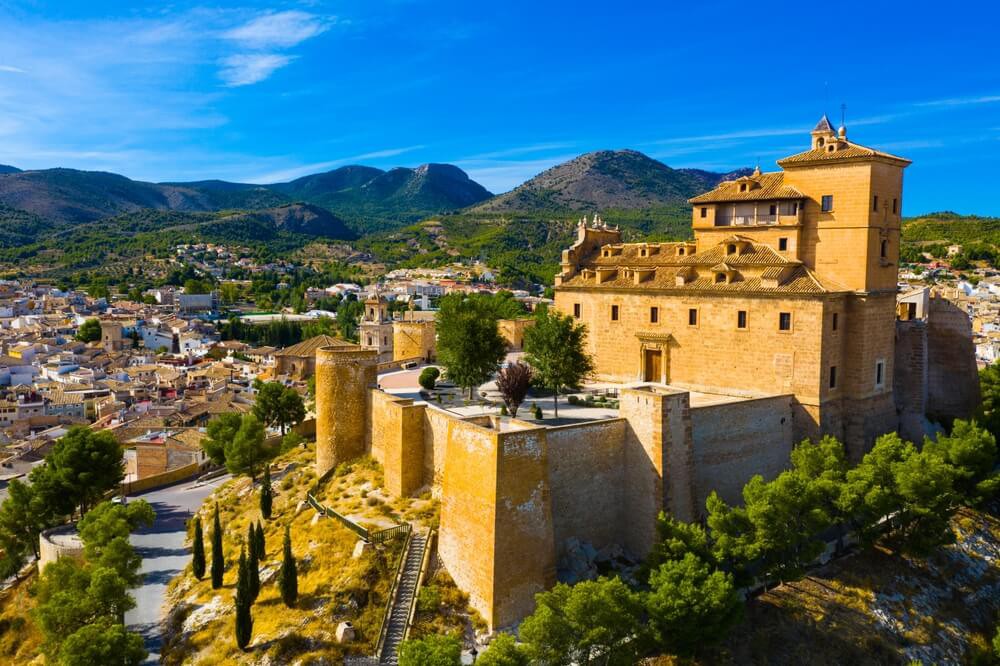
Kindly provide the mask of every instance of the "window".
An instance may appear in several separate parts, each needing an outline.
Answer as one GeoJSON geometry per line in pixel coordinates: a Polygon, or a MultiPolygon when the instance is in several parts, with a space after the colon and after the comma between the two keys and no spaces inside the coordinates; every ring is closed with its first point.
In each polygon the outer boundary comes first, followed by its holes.
{"type": "Polygon", "coordinates": [[[680,256],[684,256],[685,254],[685,248],[681,247],[680,249],[679,247],[678,254],[680,256]]]}
{"type": "Polygon", "coordinates": [[[833,313],[832,316],[832,328],[833,332],[838,330],[838,325],[839,313],[833,313]]]}
{"type": "Polygon", "coordinates": [[[778,239],[778,247],[779,251],[787,251],[788,247],[788,239],[783,237],[778,239]]]}
{"type": "Polygon", "coordinates": [[[769,214],[773,216],[777,214],[777,205],[772,203],[769,207],[769,214]]]}
{"type": "Polygon", "coordinates": [[[874,195],[873,200],[873,211],[876,212],[878,211],[878,195],[874,195]]]}
{"type": "Polygon", "coordinates": [[[387,345],[388,344],[387,340],[387,336],[383,336],[383,345],[387,345]]]}
{"type": "Polygon", "coordinates": [[[573,317],[579,319],[581,316],[581,307],[580,303],[574,303],[573,308],[573,317]]]}
{"type": "Polygon", "coordinates": [[[894,198],[892,202],[892,212],[893,214],[897,214],[898,208],[898,199],[894,198]]]}
{"type": "Polygon", "coordinates": [[[737,329],[747,329],[747,311],[743,310],[739,310],[737,314],[737,329]]]}
{"type": "Polygon", "coordinates": [[[736,245],[734,244],[730,244],[728,245],[727,246],[727,254],[735,254],[736,252],[736,245]]]}
{"type": "Polygon", "coordinates": [[[701,207],[700,210],[700,217],[702,218],[706,218],[707,216],[707,207],[701,207]]]}
{"type": "Polygon", "coordinates": [[[747,190],[747,184],[745,183],[741,183],[739,188],[740,192],[746,192],[747,190]]]}
{"type": "Polygon", "coordinates": [[[888,253],[888,240],[882,240],[880,244],[880,254],[881,258],[886,258],[888,253]]]}
{"type": "Polygon", "coordinates": [[[688,312],[688,322],[689,326],[698,326],[698,312],[697,308],[690,308],[688,312]]]}
{"type": "Polygon", "coordinates": [[[717,273],[716,275],[715,282],[718,283],[724,283],[726,280],[726,275],[723,273],[717,273]]]}
{"type": "Polygon", "coordinates": [[[833,210],[833,195],[823,195],[821,199],[821,210],[824,212],[829,212],[833,210]]]}
{"type": "Polygon", "coordinates": [[[881,388],[884,384],[884,377],[885,361],[880,359],[876,362],[875,375],[875,384],[876,388],[881,388]]]}
{"type": "Polygon", "coordinates": [[[831,366],[829,372],[829,389],[835,389],[837,384],[837,366],[831,366]]]}
{"type": "Polygon", "coordinates": [[[658,323],[658,307],[650,307],[650,322],[656,324],[654,323],[658,323]]]}
{"type": "Polygon", "coordinates": [[[791,322],[792,320],[791,313],[783,312],[779,314],[779,330],[784,331],[791,331],[791,322]]]}
{"type": "Polygon", "coordinates": [[[611,321],[619,321],[619,305],[611,305],[611,321]]]}

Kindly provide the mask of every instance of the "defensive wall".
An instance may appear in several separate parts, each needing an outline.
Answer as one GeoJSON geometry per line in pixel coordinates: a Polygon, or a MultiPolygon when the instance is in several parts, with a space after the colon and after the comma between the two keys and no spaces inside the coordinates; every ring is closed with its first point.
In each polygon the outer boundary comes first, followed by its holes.
{"type": "Polygon", "coordinates": [[[427,487],[442,502],[438,552],[447,570],[491,628],[511,626],[533,610],[535,594],[554,585],[558,565],[570,538],[590,543],[597,549],[616,543],[638,558],[646,555],[656,539],[656,518],[662,510],[686,521],[700,517],[706,496],[715,488],[729,501],[739,501],[738,490],[755,473],[770,478],[786,468],[792,444],[791,395],[747,399],[729,396],[716,404],[692,407],[689,391],[652,384],[619,391],[619,417],[553,426],[496,416],[463,417],[429,403],[389,394],[375,388],[376,353],[349,353],[333,347],[317,352],[317,473],[367,452],[383,466],[385,490],[396,496],[414,495],[427,487]]]}

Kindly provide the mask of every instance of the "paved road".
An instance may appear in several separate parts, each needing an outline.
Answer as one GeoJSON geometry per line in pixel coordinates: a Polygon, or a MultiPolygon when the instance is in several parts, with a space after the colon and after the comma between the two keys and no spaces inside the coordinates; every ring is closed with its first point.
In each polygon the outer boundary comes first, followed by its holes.
{"type": "Polygon", "coordinates": [[[137,604],[136,608],[127,613],[125,619],[130,629],[143,635],[147,649],[150,653],[147,663],[154,664],[159,663],[159,653],[162,640],[161,615],[167,583],[190,562],[190,552],[185,545],[186,531],[186,521],[216,487],[230,478],[228,474],[196,488],[187,482],[129,497],[143,499],[151,504],[156,513],[156,519],[153,526],[138,531],[132,535],[131,541],[143,559],[141,571],[144,577],[142,585],[133,591],[137,604]]]}

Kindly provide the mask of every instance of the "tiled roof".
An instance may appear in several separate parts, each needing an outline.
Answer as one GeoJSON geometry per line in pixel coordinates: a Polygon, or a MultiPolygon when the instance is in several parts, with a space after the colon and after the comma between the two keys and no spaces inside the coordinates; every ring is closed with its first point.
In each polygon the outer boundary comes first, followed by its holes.
{"type": "Polygon", "coordinates": [[[792,199],[802,199],[805,195],[794,187],[783,185],[783,172],[771,172],[730,181],[724,181],[710,191],[689,199],[692,204],[716,202],[728,202],[792,199]],[[752,184],[746,191],[741,192],[738,186],[742,183],[752,184]]]}
{"type": "Polygon", "coordinates": [[[814,294],[842,290],[832,286],[826,286],[807,268],[798,261],[789,260],[766,244],[754,243],[746,236],[734,235],[725,242],[693,255],[677,256],[665,247],[677,244],[662,244],[660,252],[648,257],[639,257],[638,253],[643,244],[623,244],[614,246],[620,253],[611,257],[595,256],[580,266],[581,272],[561,283],[567,287],[638,289],[654,289],[683,292],[703,290],[731,292],[785,293],[814,294]],[[600,268],[618,270],[609,275],[605,272],[599,285],[592,271],[600,268]],[[645,278],[637,284],[634,271],[655,266],[655,271],[638,274],[645,278]],[[726,282],[716,282],[715,273],[728,272],[733,276],[726,282]],[[728,255],[726,245],[739,242],[740,251],[728,255]]]}
{"type": "Polygon", "coordinates": [[[832,151],[828,148],[830,144],[822,148],[809,150],[778,160],[778,164],[783,167],[787,165],[794,165],[813,162],[826,162],[842,160],[865,158],[881,158],[909,164],[910,160],[844,140],[838,140],[838,144],[843,143],[847,145],[843,147],[838,145],[838,149],[832,151]]]}
{"type": "Polygon", "coordinates": [[[275,356],[309,357],[314,356],[319,348],[330,346],[337,346],[342,347],[347,346],[352,347],[356,345],[347,341],[327,335],[320,335],[303,341],[299,343],[276,352],[275,356]]]}

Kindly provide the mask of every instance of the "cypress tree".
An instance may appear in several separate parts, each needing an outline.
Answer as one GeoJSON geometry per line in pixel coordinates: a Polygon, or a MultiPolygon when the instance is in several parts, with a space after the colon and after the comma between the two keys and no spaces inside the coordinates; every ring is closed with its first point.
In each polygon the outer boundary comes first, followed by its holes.
{"type": "Polygon", "coordinates": [[[212,540],[212,553],[211,568],[212,588],[217,589],[223,586],[224,562],[222,543],[222,534],[218,506],[217,502],[215,506],[212,540]]]}
{"type": "Polygon", "coordinates": [[[256,531],[252,522],[248,528],[248,541],[245,548],[249,551],[246,566],[247,570],[248,592],[251,603],[256,600],[259,594],[260,585],[259,578],[259,561],[257,553],[257,544],[256,531]]]}
{"type": "Polygon", "coordinates": [[[206,564],[202,525],[199,517],[195,517],[195,528],[192,551],[192,572],[197,579],[201,580],[205,574],[206,564]]]}
{"type": "Polygon", "coordinates": [[[279,581],[282,599],[286,606],[290,607],[294,607],[297,599],[297,567],[295,558],[292,552],[289,527],[290,526],[286,525],[284,537],[283,550],[283,559],[279,575],[279,581]]]}
{"type": "Polygon", "coordinates": [[[266,557],[266,543],[265,536],[262,524],[257,523],[256,534],[256,543],[258,560],[263,561],[266,557]]]}
{"type": "Polygon", "coordinates": [[[249,565],[247,559],[245,545],[241,551],[235,597],[235,636],[237,645],[240,650],[245,650],[251,639],[253,623],[251,612],[252,600],[249,587],[249,565]]]}
{"type": "Polygon", "coordinates": [[[260,508],[263,518],[267,520],[271,518],[272,512],[273,496],[272,491],[270,474],[269,469],[269,465],[264,465],[264,473],[260,495],[260,508]]]}

